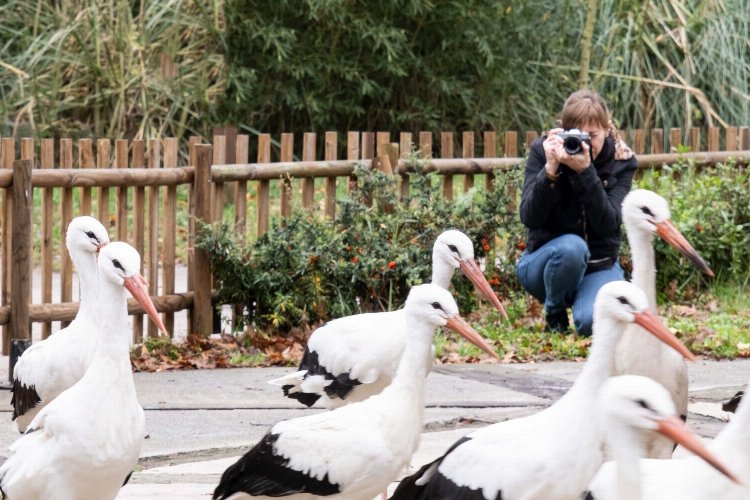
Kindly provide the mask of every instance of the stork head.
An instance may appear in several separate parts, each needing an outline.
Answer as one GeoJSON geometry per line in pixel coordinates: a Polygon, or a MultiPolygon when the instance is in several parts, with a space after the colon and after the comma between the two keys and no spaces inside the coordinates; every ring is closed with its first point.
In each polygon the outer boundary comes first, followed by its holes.
{"type": "Polygon", "coordinates": [[[492,347],[460,316],[458,307],[450,292],[437,285],[431,284],[423,284],[412,287],[406,301],[405,308],[406,315],[431,325],[433,329],[439,326],[444,326],[455,331],[467,340],[497,359],[497,355],[492,347]]]}
{"type": "Polygon", "coordinates": [[[66,234],[66,244],[70,253],[76,250],[93,253],[97,253],[99,250],[110,242],[109,236],[105,227],[95,218],[88,216],[81,216],[73,219],[68,226],[66,234]]]}
{"type": "Polygon", "coordinates": [[[459,230],[450,229],[440,234],[433,245],[433,261],[440,260],[455,269],[460,267],[462,261],[474,260],[474,250],[472,242],[469,237],[459,230]]]}
{"type": "Polygon", "coordinates": [[[667,390],[657,382],[647,377],[632,375],[624,375],[609,378],[602,387],[600,397],[601,405],[606,419],[616,423],[624,424],[633,428],[649,431],[657,431],[661,420],[678,417],[675,406],[667,390]]]}
{"type": "Polygon", "coordinates": [[[122,242],[113,242],[101,249],[98,261],[100,279],[125,287],[142,306],[150,318],[166,336],[166,330],[149,295],[148,283],[140,273],[141,259],[139,253],[129,244],[122,242]]]}
{"type": "Polygon", "coordinates": [[[463,273],[475,286],[480,293],[485,296],[502,315],[505,319],[509,319],[503,306],[483,274],[474,257],[474,249],[471,240],[463,232],[456,230],[447,230],[439,235],[433,247],[433,267],[449,267],[451,275],[456,268],[460,268],[463,273]]]}
{"type": "Polygon", "coordinates": [[[613,281],[602,286],[597,295],[594,305],[594,335],[608,334],[612,332],[600,332],[596,324],[602,325],[604,317],[621,324],[619,332],[623,331],[628,324],[633,323],[637,324],[680,353],[687,359],[694,360],[694,356],[661,321],[656,315],[650,312],[647,297],[638,287],[627,281],[613,281]]]}
{"type": "Polygon", "coordinates": [[[679,417],[669,392],[660,384],[647,377],[632,375],[624,375],[610,378],[601,387],[599,407],[603,409],[608,441],[613,444],[624,439],[632,439],[628,434],[636,433],[643,441],[650,432],[657,432],[681,445],[697,455],[730,479],[739,484],[739,481],[719,459],[707,449],[679,417]]]}
{"type": "Polygon", "coordinates": [[[697,252],[671,221],[670,212],[668,205],[665,199],[652,191],[641,189],[630,191],[622,203],[622,217],[628,232],[639,232],[651,235],[656,234],[694,264],[698,269],[709,276],[714,276],[713,272],[697,252]]]}

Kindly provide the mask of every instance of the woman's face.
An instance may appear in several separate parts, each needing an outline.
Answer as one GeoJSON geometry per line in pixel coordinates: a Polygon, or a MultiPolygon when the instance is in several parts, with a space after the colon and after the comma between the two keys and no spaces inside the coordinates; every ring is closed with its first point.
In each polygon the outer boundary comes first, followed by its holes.
{"type": "Polygon", "coordinates": [[[589,134],[591,140],[592,158],[596,159],[601,151],[603,146],[604,141],[609,131],[597,124],[587,124],[577,128],[581,129],[580,130],[589,134]]]}

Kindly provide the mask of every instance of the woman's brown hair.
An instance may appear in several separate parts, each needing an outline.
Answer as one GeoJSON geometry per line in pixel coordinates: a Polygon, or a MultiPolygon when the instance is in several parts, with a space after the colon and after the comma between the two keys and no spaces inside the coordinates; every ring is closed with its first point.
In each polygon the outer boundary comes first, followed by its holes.
{"type": "Polygon", "coordinates": [[[565,129],[580,127],[591,124],[599,125],[606,130],[610,128],[610,114],[606,104],[602,97],[597,93],[587,89],[577,91],[570,95],[563,106],[562,115],[562,127],[565,129]]]}

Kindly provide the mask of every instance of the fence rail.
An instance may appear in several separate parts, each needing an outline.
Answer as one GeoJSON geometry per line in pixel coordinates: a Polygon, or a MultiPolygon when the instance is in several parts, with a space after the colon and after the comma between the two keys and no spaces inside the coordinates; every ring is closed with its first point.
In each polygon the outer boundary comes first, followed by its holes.
{"type": "MultiPolygon", "coordinates": [[[[234,223],[241,237],[251,239],[267,232],[272,220],[290,216],[293,206],[301,206],[334,217],[336,196],[352,188],[354,166],[358,162],[399,176],[402,197],[410,192],[407,159],[413,151],[426,161],[425,170],[441,173],[443,195],[450,200],[458,187],[468,190],[484,178],[484,189],[493,189],[490,172],[518,167],[529,144],[540,135],[535,132],[482,132],[401,133],[394,142],[390,133],[359,132],[314,134],[282,134],[276,142],[266,133],[252,139],[228,127],[213,137],[212,144],[202,144],[201,138],[193,137],[182,148],[176,138],[141,140],[80,139],[74,156],[74,140],[1,138],[0,143],[0,169],[2,264],[0,308],[0,323],[3,327],[3,354],[9,353],[11,341],[30,342],[30,323],[42,323],[42,338],[50,335],[55,321],[64,327],[77,313],[77,303],[73,301],[72,267],[64,245],[64,230],[76,215],[94,215],[106,225],[114,238],[130,242],[141,253],[152,296],[168,330],[173,333],[175,312],[189,310],[187,330],[207,335],[214,327],[211,278],[208,256],[194,248],[196,220],[208,222],[224,218],[234,223]],[[176,261],[179,257],[187,263],[187,289],[176,290],[176,261]],[[32,301],[32,266],[41,268],[40,303],[32,301]],[[59,271],[60,295],[53,298],[53,276],[59,271]],[[178,166],[180,156],[188,166],[178,166]]],[[[637,154],[640,168],[656,167],[683,158],[705,166],[733,158],[739,163],[750,162],[750,130],[745,126],[703,130],[660,129],[620,132],[637,154]]],[[[144,333],[142,310],[131,301],[130,310],[134,316],[134,342],[157,333],[151,324],[144,333]]]]}

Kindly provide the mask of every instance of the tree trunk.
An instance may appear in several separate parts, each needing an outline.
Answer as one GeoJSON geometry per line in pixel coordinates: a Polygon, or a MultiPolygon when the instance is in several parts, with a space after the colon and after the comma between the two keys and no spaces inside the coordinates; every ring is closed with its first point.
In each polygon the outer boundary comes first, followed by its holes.
{"type": "Polygon", "coordinates": [[[597,0],[589,0],[586,20],[581,41],[580,70],[579,69],[578,88],[584,88],[589,86],[589,71],[592,41],[596,18],[596,14],[597,0]]]}

